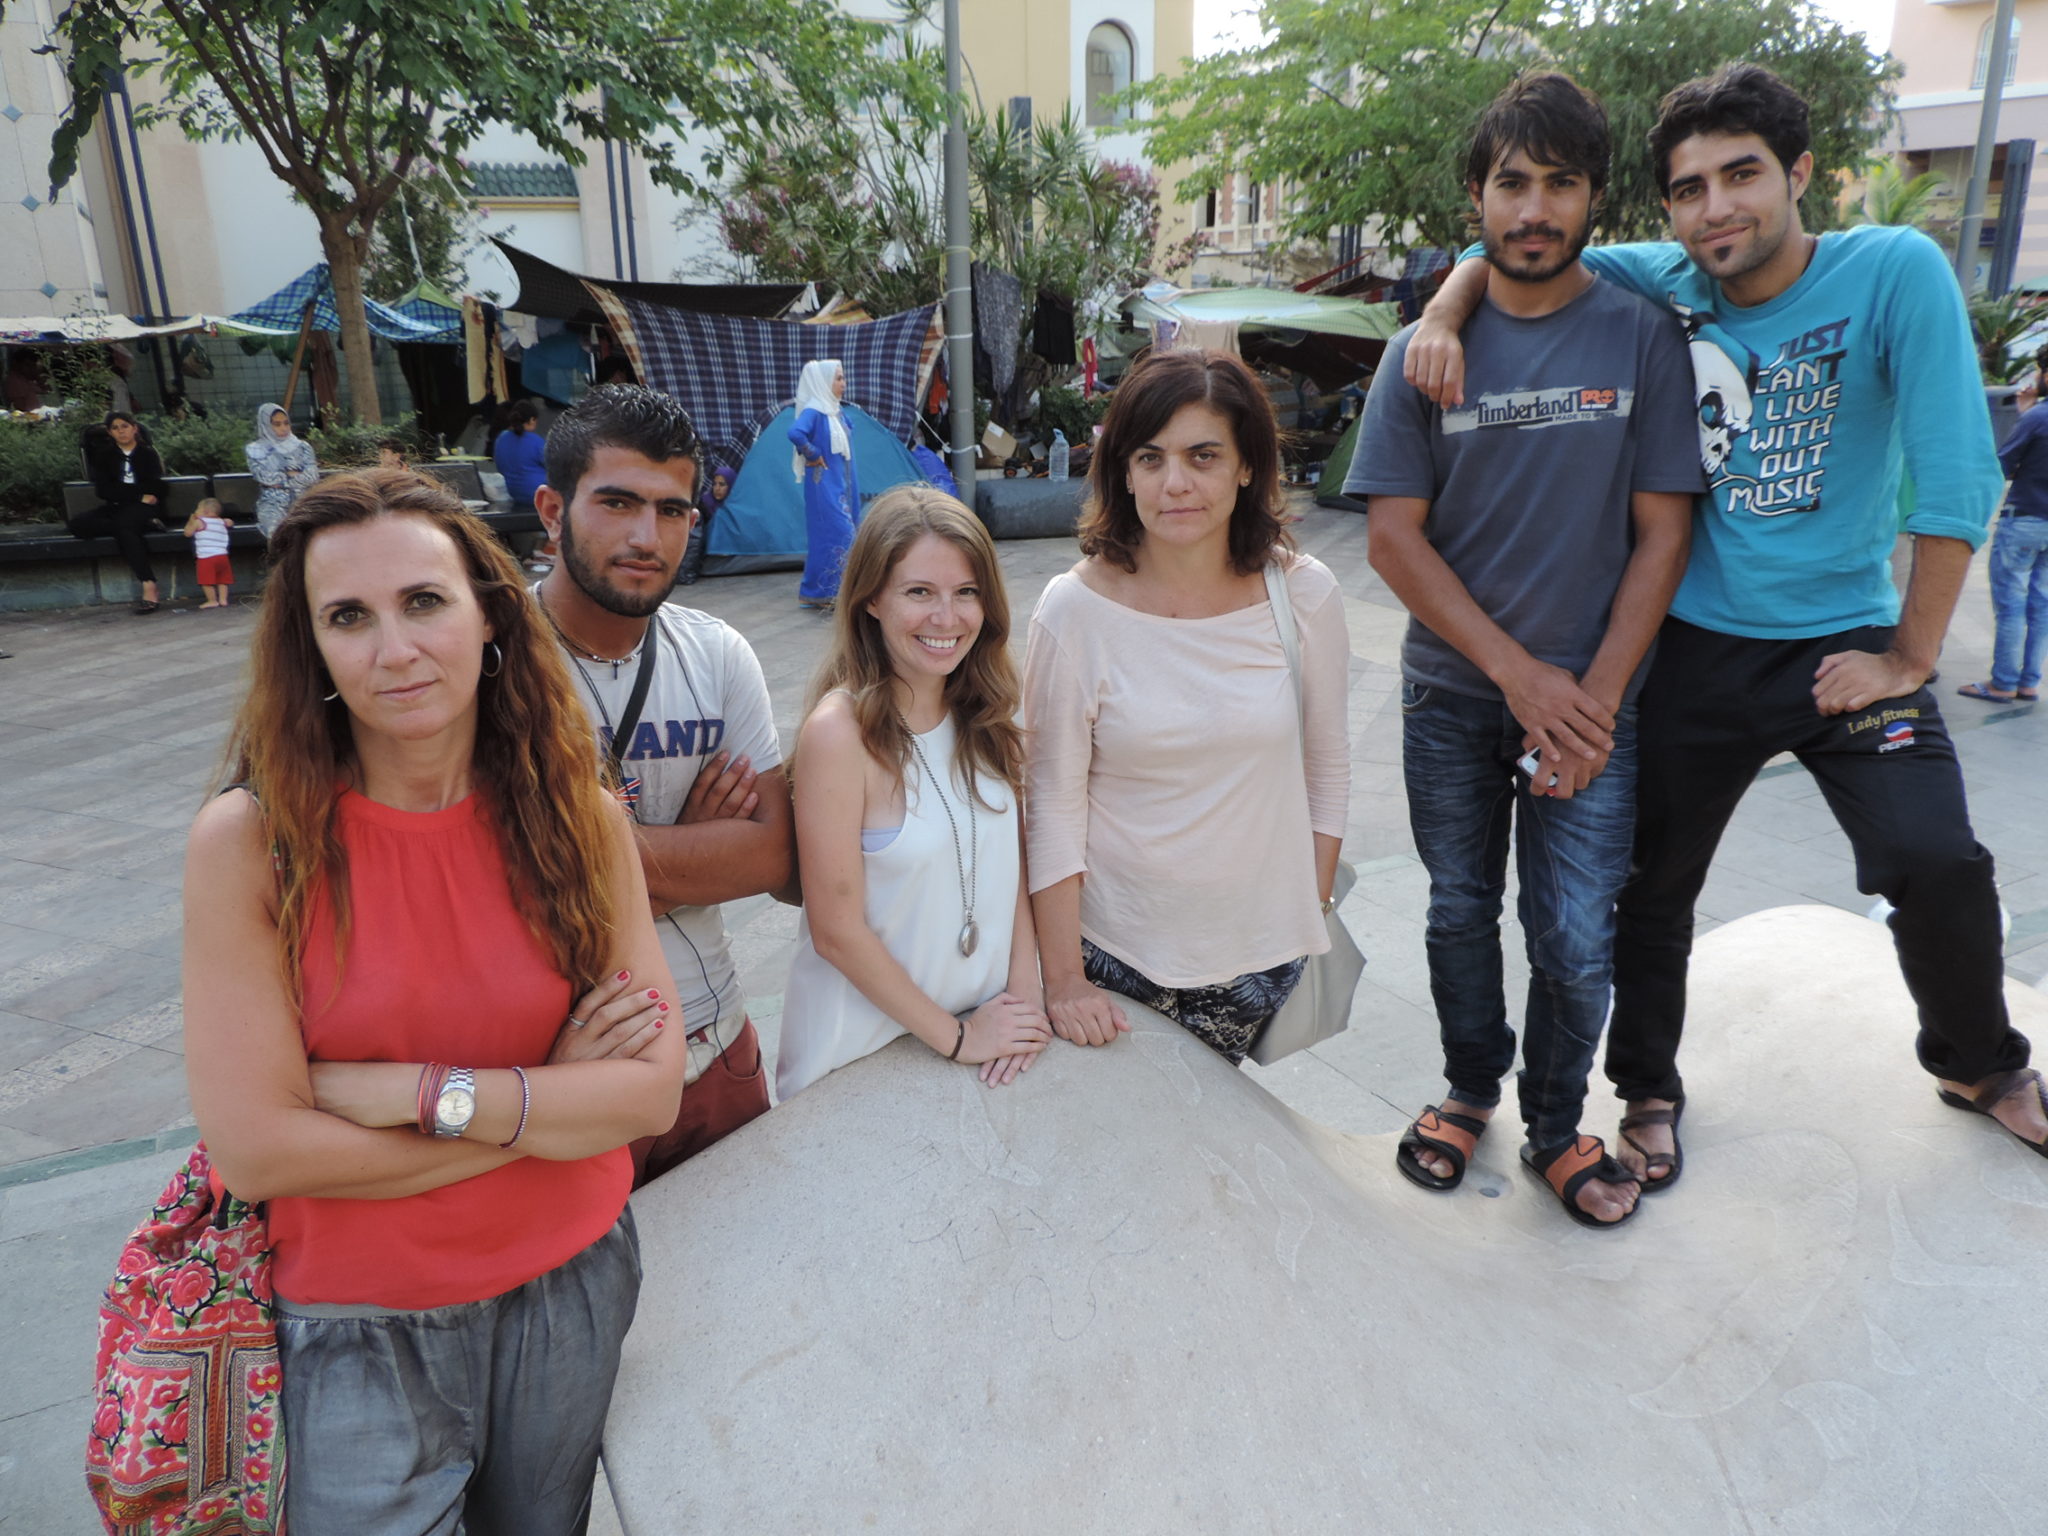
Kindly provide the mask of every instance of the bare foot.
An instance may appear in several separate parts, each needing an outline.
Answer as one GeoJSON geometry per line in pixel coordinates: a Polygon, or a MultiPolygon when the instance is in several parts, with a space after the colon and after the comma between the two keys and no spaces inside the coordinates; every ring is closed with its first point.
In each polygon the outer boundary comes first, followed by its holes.
{"type": "MultiPolygon", "coordinates": [[[[1667,1124],[1651,1124],[1637,1127],[1616,1138],[1614,1154],[1642,1183],[1644,1188],[1652,1188],[1664,1182],[1671,1174],[1670,1162],[1677,1146],[1675,1127],[1667,1124]],[[1649,1165],[1654,1160],[1659,1171],[1652,1178],[1649,1165]]],[[[1645,1111],[1677,1109],[1677,1101],[1652,1098],[1625,1102],[1623,1119],[1645,1111]]]]}
{"type": "MultiPolygon", "coordinates": [[[[1435,1178],[1449,1178],[1455,1171],[1455,1166],[1449,1159],[1425,1149],[1421,1149],[1411,1156],[1415,1165],[1435,1178]]],[[[1484,1123],[1490,1121],[1494,1108],[1481,1108],[1447,1097],[1440,1106],[1444,1112],[1465,1115],[1484,1123]]]]}
{"type": "MultiPolygon", "coordinates": [[[[1990,1114],[2017,1137],[2038,1146],[2048,1141],[2048,1111],[2044,1111],[2041,1091],[2031,1083],[2016,1088],[1990,1110],[1990,1114]]],[[[1987,1079],[1980,1083],[1969,1085],[1947,1080],[1939,1080],[1943,1088],[1966,1098],[1974,1098],[1992,1079],[1987,1079]]]]}
{"type": "Polygon", "coordinates": [[[1580,1188],[1574,1202],[1581,1211],[1604,1223],[1617,1222],[1633,1210],[1641,1194],[1640,1186],[1634,1181],[1615,1184],[1593,1178],[1580,1188]]]}

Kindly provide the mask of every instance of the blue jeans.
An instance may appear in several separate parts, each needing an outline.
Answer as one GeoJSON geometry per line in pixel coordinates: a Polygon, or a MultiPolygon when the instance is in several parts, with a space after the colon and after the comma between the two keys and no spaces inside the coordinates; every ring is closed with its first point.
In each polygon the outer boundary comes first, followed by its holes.
{"type": "Polygon", "coordinates": [[[1428,963],[1451,1096],[1473,1106],[1494,1107],[1516,1051],[1516,1035],[1507,1023],[1500,930],[1510,826],[1515,832],[1519,886],[1518,909],[1531,969],[1518,1088],[1530,1143],[1546,1149],[1576,1136],[1591,1065],[1609,1008],[1615,897],[1628,871],[1635,809],[1635,709],[1625,705],[1616,722],[1614,750],[1602,775],[1569,800],[1532,796],[1516,767],[1525,732],[1504,703],[1403,683],[1404,771],[1414,841],[1432,882],[1426,933],[1428,963]]]}
{"type": "Polygon", "coordinates": [[[2048,650],[2048,518],[2004,516],[1997,521],[1991,544],[1988,575],[1995,622],[1994,649],[1990,687],[2000,693],[2039,687],[2048,650]]]}

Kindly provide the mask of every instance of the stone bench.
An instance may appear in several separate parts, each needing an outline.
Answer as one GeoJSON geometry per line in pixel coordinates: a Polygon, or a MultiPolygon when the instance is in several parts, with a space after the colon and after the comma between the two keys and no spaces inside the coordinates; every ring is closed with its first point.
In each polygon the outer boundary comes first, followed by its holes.
{"type": "MultiPolygon", "coordinates": [[[[79,539],[61,524],[0,525],[0,613],[37,611],[105,603],[126,605],[140,592],[112,538],[79,539]]],[[[161,599],[166,602],[197,593],[196,572],[191,540],[175,530],[151,532],[144,537],[155,564],[161,599]]],[[[234,564],[236,591],[245,594],[261,586],[265,541],[254,521],[238,521],[230,532],[230,557],[234,564]]],[[[477,513],[508,546],[519,549],[514,536],[537,535],[542,528],[537,514],[493,507],[477,513]]]]}

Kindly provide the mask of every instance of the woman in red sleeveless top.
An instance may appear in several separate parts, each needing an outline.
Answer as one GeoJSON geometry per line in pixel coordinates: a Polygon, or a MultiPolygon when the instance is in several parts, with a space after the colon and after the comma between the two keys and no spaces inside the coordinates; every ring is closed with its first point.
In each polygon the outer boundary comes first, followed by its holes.
{"type": "Polygon", "coordinates": [[[224,1186],[268,1207],[290,1457],[285,1510],[296,1536],[579,1531],[588,1512],[599,1436],[640,1275],[629,1214],[630,1140],[667,1129],[682,1085],[685,1042],[664,1027],[672,991],[625,818],[603,787],[583,714],[509,556],[447,490],[407,471],[380,471],[334,478],[303,494],[272,538],[270,578],[230,757],[246,790],[220,795],[197,818],[188,853],[184,958],[186,1051],[194,1112],[224,1186]]]}

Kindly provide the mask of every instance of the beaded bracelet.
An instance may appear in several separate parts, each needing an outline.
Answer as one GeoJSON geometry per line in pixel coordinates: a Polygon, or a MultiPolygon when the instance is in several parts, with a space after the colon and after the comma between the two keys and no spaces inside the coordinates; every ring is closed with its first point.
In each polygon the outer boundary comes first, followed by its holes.
{"type": "Polygon", "coordinates": [[[530,1109],[530,1085],[525,1069],[515,1065],[510,1068],[519,1076],[522,1092],[522,1105],[518,1126],[513,1136],[507,1142],[499,1144],[501,1150],[513,1148],[523,1135],[530,1109]]]}
{"type": "Polygon", "coordinates": [[[416,1126],[422,1135],[435,1135],[435,1116],[438,1099],[452,1070],[447,1064],[428,1063],[422,1066],[416,1109],[416,1126]]]}

